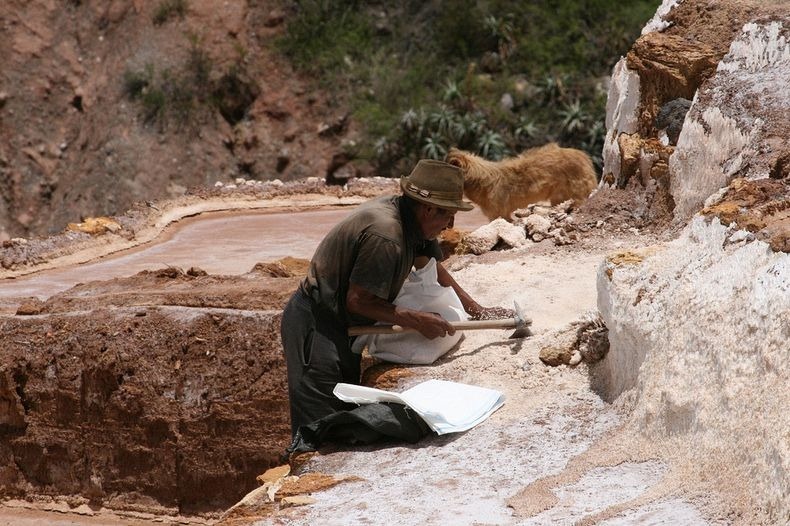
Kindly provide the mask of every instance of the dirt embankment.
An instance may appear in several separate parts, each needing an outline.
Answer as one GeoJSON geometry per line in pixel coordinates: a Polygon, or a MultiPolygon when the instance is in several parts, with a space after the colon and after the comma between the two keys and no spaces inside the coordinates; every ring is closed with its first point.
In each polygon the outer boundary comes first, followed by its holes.
{"type": "Polygon", "coordinates": [[[191,514],[224,509],[253,487],[256,474],[277,463],[290,435],[284,365],[279,346],[279,320],[281,307],[299,280],[305,264],[292,261],[298,275],[283,265],[270,265],[249,275],[233,277],[207,276],[194,269],[188,275],[173,268],[110,281],[80,285],[39,304],[27,305],[28,316],[5,317],[0,322],[3,350],[0,367],[0,423],[2,467],[0,481],[4,495],[32,498],[70,494],[69,504],[90,503],[122,510],[191,514]]]}
{"type": "Polygon", "coordinates": [[[331,105],[272,50],[275,39],[282,34],[288,13],[277,0],[226,0],[219,10],[214,0],[191,0],[187,2],[101,1],[7,0],[0,4],[0,55],[4,58],[0,76],[0,204],[0,240],[54,233],[83,216],[117,215],[141,199],[160,200],[183,195],[187,188],[240,178],[293,181],[312,176],[325,177],[334,157],[355,134],[344,109],[331,105]]]}

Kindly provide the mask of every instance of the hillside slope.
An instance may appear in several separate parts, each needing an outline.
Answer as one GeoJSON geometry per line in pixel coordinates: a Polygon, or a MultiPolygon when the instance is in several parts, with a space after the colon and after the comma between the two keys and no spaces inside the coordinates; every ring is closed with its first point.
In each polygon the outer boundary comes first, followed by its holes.
{"type": "Polygon", "coordinates": [[[331,106],[320,93],[316,93],[271,51],[272,41],[283,29],[284,14],[277,1],[229,0],[220,11],[212,0],[193,0],[186,2],[102,1],[11,0],[0,3],[0,53],[3,63],[0,73],[0,239],[54,233],[84,216],[121,214],[137,201],[180,196],[188,187],[232,180],[239,176],[261,180],[323,177],[348,128],[343,110],[331,106]],[[176,9],[161,11],[164,6],[186,6],[182,14],[176,9]]]}

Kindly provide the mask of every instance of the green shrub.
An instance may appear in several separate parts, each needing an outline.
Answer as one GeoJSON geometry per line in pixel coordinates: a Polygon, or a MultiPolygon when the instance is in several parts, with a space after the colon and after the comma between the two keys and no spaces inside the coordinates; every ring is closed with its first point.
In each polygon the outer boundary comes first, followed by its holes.
{"type": "Polygon", "coordinates": [[[188,6],[187,4],[187,0],[161,0],[157,6],[152,17],[152,22],[158,26],[163,24],[172,18],[176,16],[183,18],[186,14],[188,6]]]}
{"type": "Polygon", "coordinates": [[[243,119],[247,111],[259,93],[258,87],[248,76],[243,65],[243,55],[225,71],[216,71],[210,58],[197,37],[190,36],[190,45],[180,66],[158,69],[152,64],[148,64],[141,70],[126,70],[123,80],[123,92],[129,99],[139,103],[143,120],[147,124],[156,124],[161,130],[172,125],[179,129],[191,128],[195,129],[217,112],[232,125],[243,119]]]}
{"type": "Polygon", "coordinates": [[[167,107],[167,97],[164,91],[158,88],[153,88],[155,89],[148,90],[141,94],[140,98],[144,120],[147,123],[164,120],[165,116],[165,112],[167,107]]]}
{"type": "Polygon", "coordinates": [[[289,2],[293,14],[277,47],[302,71],[311,75],[331,98],[349,105],[366,132],[359,154],[373,162],[382,173],[396,175],[421,156],[436,157],[453,145],[494,159],[551,141],[586,150],[600,167],[606,95],[600,92],[600,81],[627,50],[659,5],[661,0],[635,0],[623,3],[618,0],[456,0],[385,2],[379,0],[363,1],[298,0],[289,2]],[[500,102],[506,93],[513,104],[504,105],[500,102]]]}
{"type": "Polygon", "coordinates": [[[293,3],[298,15],[289,23],[287,33],[278,42],[278,46],[299,69],[324,77],[330,70],[332,77],[337,78],[349,74],[357,61],[364,61],[365,55],[373,49],[373,29],[371,21],[362,8],[363,2],[353,0],[340,2],[329,0],[304,0],[293,3]]]}
{"type": "Polygon", "coordinates": [[[124,74],[123,85],[124,94],[131,99],[135,99],[141,96],[144,90],[148,87],[152,80],[153,74],[152,66],[148,65],[144,71],[131,71],[127,70],[124,74]]]}

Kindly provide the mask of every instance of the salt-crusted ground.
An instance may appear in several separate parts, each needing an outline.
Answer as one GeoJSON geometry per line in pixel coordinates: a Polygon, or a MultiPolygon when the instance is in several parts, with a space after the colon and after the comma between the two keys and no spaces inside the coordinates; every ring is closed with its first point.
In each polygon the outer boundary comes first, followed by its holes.
{"type": "Polygon", "coordinates": [[[379,376],[379,384],[400,391],[432,377],[498,389],[506,395],[506,404],[483,423],[465,433],[430,437],[414,445],[402,444],[350,448],[329,446],[293,472],[297,475],[320,472],[345,481],[329,489],[311,494],[316,502],[302,507],[271,507],[257,503],[240,507],[227,517],[226,524],[501,524],[714,524],[723,516],[701,492],[679,482],[684,476],[627,430],[619,406],[607,403],[596,394],[587,365],[548,367],[539,360],[538,353],[543,346],[568,344],[576,334],[569,324],[596,310],[596,271],[604,256],[614,249],[646,243],[638,234],[619,235],[603,245],[589,242],[587,247],[552,247],[546,242],[504,252],[484,262],[472,256],[453,257],[447,264],[458,281],[483,303],[507,305],[516,300],[534,321],[535,336],[525,340],[507,340],[508,330],[467,331],[461,343],[433,365],[393,369],[379,376]]]}

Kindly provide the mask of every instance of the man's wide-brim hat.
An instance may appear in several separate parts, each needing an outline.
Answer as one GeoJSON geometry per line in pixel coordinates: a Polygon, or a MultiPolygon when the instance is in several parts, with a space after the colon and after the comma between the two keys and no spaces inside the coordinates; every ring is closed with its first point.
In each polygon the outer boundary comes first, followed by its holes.
{"type": "Polygon", "coordinates": [[[441,161],[424,159],[419,161],[409,176],[402,176],[400,182],[403,193],[419,202],[443,208],[464,211],[473,210],[473,204],[463,200],[463,174],[459,167],[441,161]]]}

